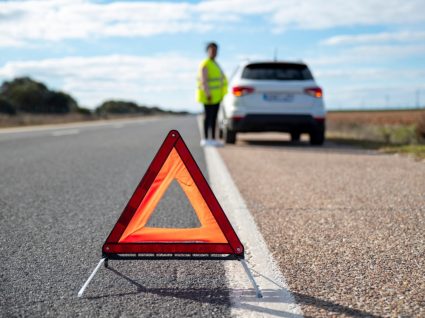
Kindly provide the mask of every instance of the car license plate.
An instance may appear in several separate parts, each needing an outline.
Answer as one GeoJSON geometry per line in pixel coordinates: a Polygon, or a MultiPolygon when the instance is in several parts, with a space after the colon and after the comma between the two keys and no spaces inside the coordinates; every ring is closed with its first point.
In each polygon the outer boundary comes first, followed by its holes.
{"type": "Polygon", "coordinates": [[[294,96],[293,94],[277,93],[269,93],[263,95],[264,100],[272,102],[289,102],[293,101],[294,96]]]}

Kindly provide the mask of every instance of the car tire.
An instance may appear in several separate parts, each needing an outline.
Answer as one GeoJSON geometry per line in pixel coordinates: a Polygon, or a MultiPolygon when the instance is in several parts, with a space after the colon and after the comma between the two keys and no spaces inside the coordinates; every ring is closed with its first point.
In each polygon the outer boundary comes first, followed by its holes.
{"type": "Polygon", "coordinates": [[[226,144],[235,144],[236,140],[236,133],[235,131],[230,129],[226,127],[225,128],[223,133],[224,140],[226,144]]]}
{"type": "Polygon", "coordinates": [[[291,134],[290,132],[291,138],[291,142],[299,142],[300,140],[300,136],[301,134],[296,132],[292,132],[291,134]]]}
{"type": "Polygon", "coordinates": [[[317,146],[323,145],[323,144],[325,140],[325,132],[323,131],[315,131],[317,132],[310,133],[310,144],[313,145],[319,145],[317,146]]]}

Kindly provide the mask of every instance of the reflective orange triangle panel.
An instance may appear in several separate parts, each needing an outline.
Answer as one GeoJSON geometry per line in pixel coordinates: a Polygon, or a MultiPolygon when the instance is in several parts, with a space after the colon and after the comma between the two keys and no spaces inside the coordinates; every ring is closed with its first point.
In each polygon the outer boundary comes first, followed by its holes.
{"type": "Polygon", "coordinates": [[[198,242],[211,243],[228,243],[226,238],[190,174],[175,148],[173,148],[169,154],[163,165],[139,206],[118,241],[119,243],[160,242],[173,242],[194,243],[198,242]],[[174,179],[177,180],[193,207],[201,224],[199,228],[164,228],[150,227],[146,226],[148,221],[162,197],[174,179]]]}
{"type": "Polygon", "coordinates": [[[172,129],[168,134],[136,189],[109,235],[102,248],[102,256],[107,257],[117,257],[121,254],[145,254],[223,254],[232,255],[238,258],[244,258],[244,248],[228,219],[178,131],[172,129]],[[147,226],[148,222],[166,191],[174,180],[179,184],[193,208],[201,225],[195,228],[162,228],[147,226]]]}

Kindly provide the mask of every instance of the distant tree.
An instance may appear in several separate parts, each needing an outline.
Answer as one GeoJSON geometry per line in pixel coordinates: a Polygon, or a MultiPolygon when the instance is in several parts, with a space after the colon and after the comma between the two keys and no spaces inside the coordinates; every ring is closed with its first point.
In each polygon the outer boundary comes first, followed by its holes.
{"type": "Polygon", "coordinates": [[[28,77],[21,77],[13,80],[4,82],[0,89],[0,96],[7,100],[18,112],[39,113],[68,113],[78,110],[78,103],[69,94],[50,90],[42,83],[35,81],[28,77]]]}
{"type": "Polygon", "coordinates": [[[155,106],[151,108],[151,112],[154,114],[162,113],[165,111],[156,106],[155,106]]]}
{"type": "Polygon", "coordinates": [[[136,104],[137,103],[127,101],[109,100],[104,102],[103,102],[100,106],[96,108],[96,113],[100,115],[109,114],[146,114],[147,112],[145,108],[146,107],[141,107],[136,104]]]}
{"type": "Polygon", "coordinates": [[[149,107],[144,105],[139,105],[139,110],[140,112],[145,114],[148,115],[153,114],[154,112],[152,108],[153,107],[149,107]]]}
{"type": "Polygon", "coordinates": [[[93,113],[90,109],[82,107],[78,107],[78,109],[74,112],[84,115],[92,115],[93,113]]]}
{"type": "Polygon", "coordinates": [[[164,110],[159,107],[155,106],[151,107],[144,105],[139,105],[133,102],[127,101],[113,100],[109,100],[104,102],[95,109],[95,113],[102,116],[109,114],[131,114],[154,115],[162,115],[166,114],[181,115],[185,115],[189,112],[179,112],[164,110]]]}
{"type": "Polygon", "coordinates": [[[46,100],[46,108],[47,112],[52,113],[66,113],[73,112],[77,111],[78,107],[77,103],[70,95],[63,92],[50,92],[46,100]]]}
{"type": "Polygon", "coordinates": [[[9,82],[5,82],[2,86],[2,96],[7,99],[10,103],[14,105],[17,111],[32,112],[42,112],[44,107],[45,101],[48,94],[48,89],[44,84],[34,81],[26,76],[22,78],[17,78],[9,82]]]}
{"type": "Polygon", "coordinates": [[[6,99],[2,97],[0,97],[0,113],[9,114],[7,115],[12,115],[16,114],[16,110],[14,106],[6,99]]]}

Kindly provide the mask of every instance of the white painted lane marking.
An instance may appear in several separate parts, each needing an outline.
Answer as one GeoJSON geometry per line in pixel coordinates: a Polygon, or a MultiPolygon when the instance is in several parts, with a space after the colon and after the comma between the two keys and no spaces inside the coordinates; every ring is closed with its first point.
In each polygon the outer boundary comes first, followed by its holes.
{"type": "Polygon", "coordinates": [[[258,229],[254,220],[216,148],[212,147],[204,147],[210,184],[214,192],[245,247],[247,261],[263,294],[263,298],[258,299],[243,270],[242,266],[237,262],[225,262],[227,278],[231,291],[232,315],[247,317],[302,317],[301,308],[296,304],[293,296],[288,289],[283,276],[258,229]]]}
{"type": "MultiPolygon", "coordinates": [[[[258,299],[241,265],[237,262],[228,261],[224,262],[230,295],[232,304],[231,311],[232,316],[243,317],[303,317],[301,309],[295,302],[294,296],[290,292],[282,274],[254,220],[217,149],[213,147],[205,147],[204,149],[209,178],[209,183],[223,208],[231,223],[245,247],[245,257],[263,294],[263,298],[258,299]]],[[[201,123],[198,119],[199,128],[202,135],[201,123]]]]}
{"type": "Polygon", "coordinates": [[[70,135],[74,135],[79,133],[81,131],[78,129],[69,129],[65,130],[61,130],[52,132],[51,135],[56,137],[70,135]]]}
{"type": "Polygon", "coordinates": [[[134,119],[104,120],[100,120],[84,122],[79,122],[59,124],[54,124],[34,126],[17,127],[5,128],[0,128],[0,134],[9,134],[31,132],[39,132],[50,131],[60,129],[82,128],[101,127],[110,126],[118,123],[125,124],[143,124],[147,122],[157,121],[161,117],[155,117],[151,118],[140,118],[134,119]]]}

